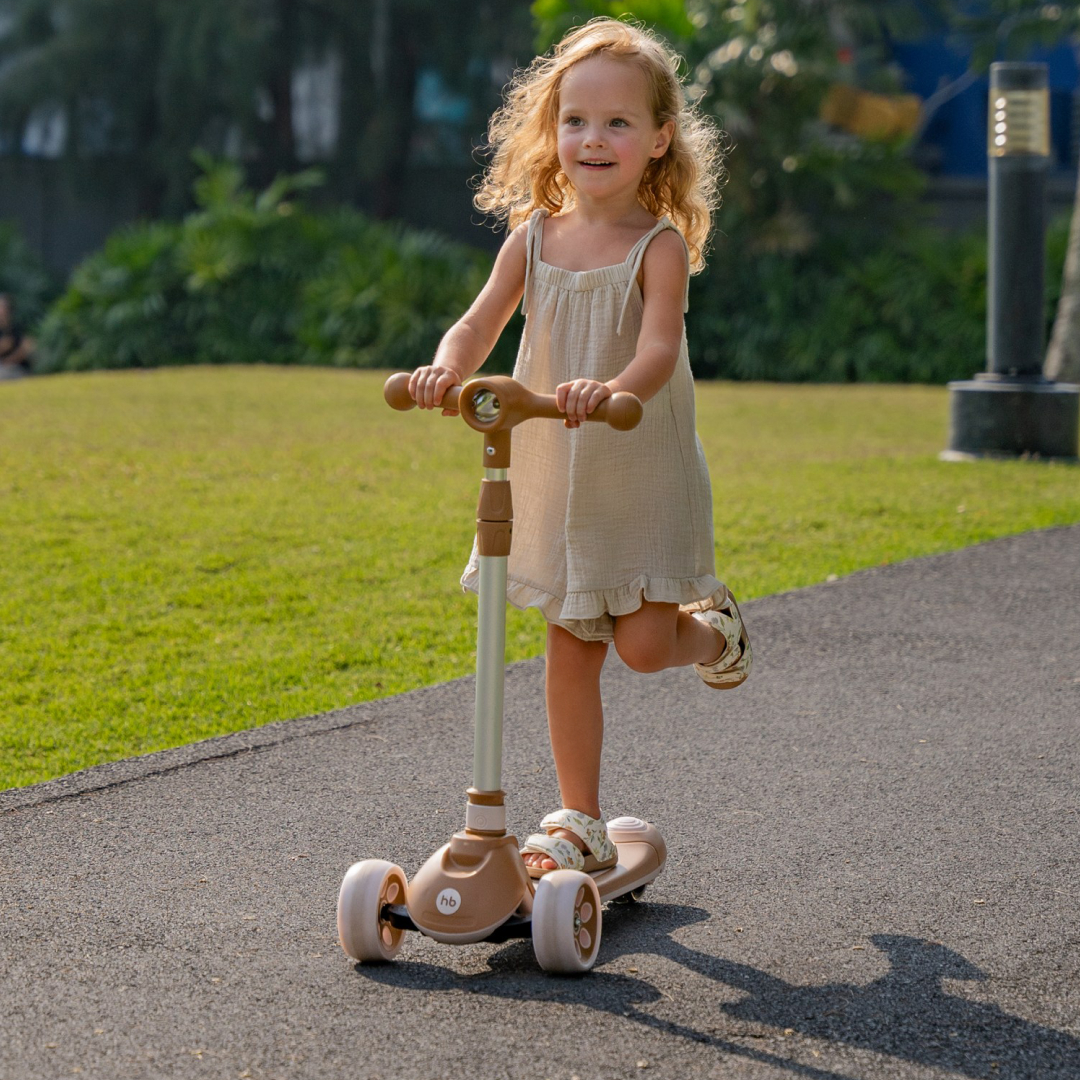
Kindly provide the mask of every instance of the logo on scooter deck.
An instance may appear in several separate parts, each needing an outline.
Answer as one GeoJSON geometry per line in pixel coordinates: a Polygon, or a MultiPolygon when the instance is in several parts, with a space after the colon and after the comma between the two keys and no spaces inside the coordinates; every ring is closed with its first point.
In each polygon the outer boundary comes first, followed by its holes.
{"type": "Polygon", "coordinates": [[[446,915],[453,915],[459,913],[461,906],[461,898],[460,894],[456,889],[448,888],[440,892],[436,899],[436,905],[439,911],[446,915]]]}

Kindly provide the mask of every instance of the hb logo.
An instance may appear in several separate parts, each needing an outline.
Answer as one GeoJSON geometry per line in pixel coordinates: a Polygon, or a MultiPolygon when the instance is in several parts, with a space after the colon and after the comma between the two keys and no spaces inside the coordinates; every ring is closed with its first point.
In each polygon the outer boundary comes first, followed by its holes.
{"type": "Polygon", "coordinates": [[[455,890],[451,888],[447,888],[438,894],[436,901],[436,905],[439,911],[444,914],[449,915],[455,914],[460,909],[461,899],[460,894],[455,890]]]}

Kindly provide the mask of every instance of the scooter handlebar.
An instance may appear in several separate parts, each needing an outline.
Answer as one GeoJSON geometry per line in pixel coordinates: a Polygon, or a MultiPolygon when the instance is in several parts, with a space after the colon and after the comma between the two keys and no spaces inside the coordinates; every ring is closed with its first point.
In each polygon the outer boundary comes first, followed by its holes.
{"type": "MultiPolygon", "coordinates": [[[[515,380],[505,376],[491,376],[472,380],[465,385],[448,388],[442,400],[441,407],[459,411],[467,424],[476,430],[486,433],[509,429],[526,420],[535,418],[566,419],[566,414],[558,409],[555,395],[536,394],[515,380]]],[[[588,421],[604,422],[615,430],[628,431],[637,426],[643,415],[643,404],[634,394],[619,392],[606,399],[587,417],[588,421]]],[[[391,407],[399,411],[407,411],[416,405],[408,390],[410,373],[398,373],[390,377],[384,385],[384,398],[391,407]]]]}

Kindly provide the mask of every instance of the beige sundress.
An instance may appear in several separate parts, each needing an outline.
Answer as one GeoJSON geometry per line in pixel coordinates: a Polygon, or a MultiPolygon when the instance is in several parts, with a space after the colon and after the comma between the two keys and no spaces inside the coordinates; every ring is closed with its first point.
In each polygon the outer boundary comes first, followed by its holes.
{"type": "MultiPolygon", "coordinates": [[[[613,618],[638,610],[643,600],[684,604],[705,599],[721,586],[715,575],[711,490],[705,458],[695,430],[694,391],[684,332],[675,373],[661,391],[645,404],[642,422],[632,432],[618,432],[596,422],[571,430],[554,421],[533,420],[514,429],[512,437],[513,538],[508,567],[508,598],[516,607],[539,607],[547,620],[562,626],[582,640],[613,641],[613,618]]],[[[513,376],[538,393],[553,394],[558,384],[582,377],[608,381],[621,372],[635,355],[644,305],[637,278],[648,243],[664,229],[679,230],[665,217],[633,246],[624,263],[581,272],[550,266],[541,257],[545,210],[536,210],[528,223],[526,277],[522,307],[526,321],[513,376]]],[[[479,579],[476,548],[461,580],[466,589],[476,592],[479,579]]]]}

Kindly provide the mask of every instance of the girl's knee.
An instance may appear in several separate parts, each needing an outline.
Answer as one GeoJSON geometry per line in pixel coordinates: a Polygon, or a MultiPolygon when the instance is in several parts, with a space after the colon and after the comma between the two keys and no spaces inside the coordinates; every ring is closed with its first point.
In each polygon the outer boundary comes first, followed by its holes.
{"type": "Polygon", "coordinates": [[[637,611],[615,619],[614,638],[615,648],[623,662],[634,671],[642,673],[658,672],[672,666],[679,606],[672,604],[656,603],[645,601],[637,611]]]}
{"type": "Polygon", "coordinates": [[[668,666],[666,662],[666,652],[655,638],[649,635],[631,631],[621,632],[616,628],[615,639],[615,648],[622,661],[632,670],[641,673],[652,673],[662,670],[668,666]]]}

